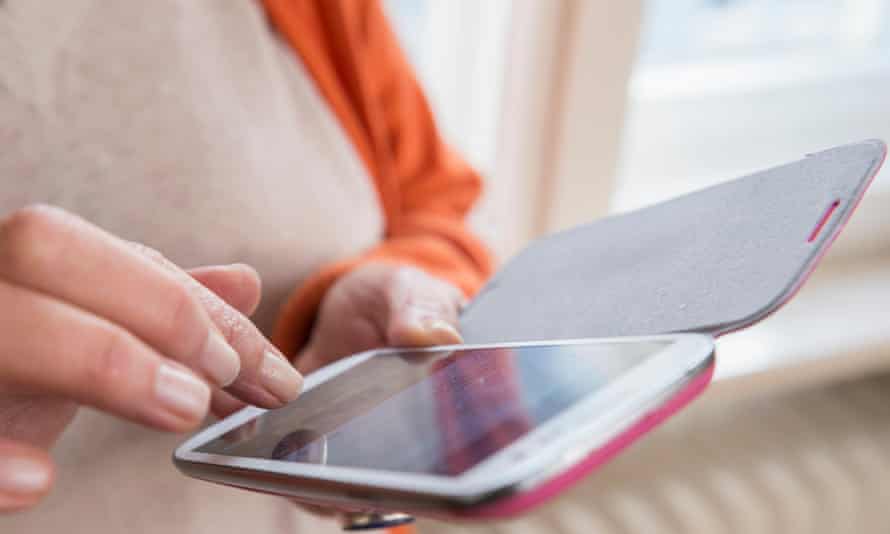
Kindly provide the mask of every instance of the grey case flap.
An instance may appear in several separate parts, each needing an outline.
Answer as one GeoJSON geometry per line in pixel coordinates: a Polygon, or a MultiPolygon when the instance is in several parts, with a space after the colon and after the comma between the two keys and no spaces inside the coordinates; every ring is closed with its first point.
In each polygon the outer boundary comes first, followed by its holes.
{"type": "Polygon", "coordinates": [[[626,214],[610,217],[535,241],[511,261],[485,286],[461,316],[461,329],[467,343],[477,343],[654,334],[695,331],[718,335],[751,325],[784,304],[800,286],[841,229],[883,161],[887,147],[880,141],[865,141],[812,154],[802,160],[757,173],[626,214]]]}

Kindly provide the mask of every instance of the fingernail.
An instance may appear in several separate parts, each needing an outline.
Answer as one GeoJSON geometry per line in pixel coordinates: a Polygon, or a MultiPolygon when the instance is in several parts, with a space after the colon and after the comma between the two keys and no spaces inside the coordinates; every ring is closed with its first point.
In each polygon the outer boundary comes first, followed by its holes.
{"type": "Polygon", "coordinates": [[[461,342],[462,337],[456,328],[450,323],[442,319],[433,319],[425,322],[426,329],[436,333],[440,342],[450,343],[453,342],[461,342]]]}
{"type": "Polygon", "coordinates": [[[302,385],[302,377],[293,366],[282,357],[271,351],[267,350],[264,354],[262,365],[260,369],[261,384],[276,397],[283,402],[289,402],[295,399],[299,395],[302,385]]]}
{"type": "Polygon", "coordinates": [[[240,373],[240,357],[219,333],[211,329],[208,335],[201,357],[200,365],[202,369],[214,383],[224,387],[232,383],[240,373]]]}
{"type": "Polygon", "coordinates": [[[50,472],[46,465],[29,458],[21,457],[0,457],[0,492],[23,495],[30,495],[44,491],[49,484],[50,472]]]}
{"type": "Polygon", "coordinates": [[[208,409],[210,396],[210,388],[202,381],[189,373],[162,363],[158,370],[155,383],[155,395],[168,411],[172,412],[181,417],[192,420],[203,418],[208,409]]]}

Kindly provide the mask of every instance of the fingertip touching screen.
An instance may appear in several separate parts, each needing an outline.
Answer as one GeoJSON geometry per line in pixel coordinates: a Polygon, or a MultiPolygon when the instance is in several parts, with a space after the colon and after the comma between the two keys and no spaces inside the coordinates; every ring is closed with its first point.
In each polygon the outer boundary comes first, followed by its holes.
{"type": "Polygon", "coordinates": [[[451,476],[461,474],[608,384],[668,346],[668,340],[631,343],[560,344],[431,352],[406,352],[374,356],[306,392],[296,401],[280,409],[269,411],[197,449],[203,453],[359,468],[451,476]]]}

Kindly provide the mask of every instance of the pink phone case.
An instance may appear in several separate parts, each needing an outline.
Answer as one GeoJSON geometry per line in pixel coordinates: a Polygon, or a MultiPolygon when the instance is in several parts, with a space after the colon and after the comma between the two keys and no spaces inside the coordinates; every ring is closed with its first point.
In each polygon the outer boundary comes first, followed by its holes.
{"type": "MultiPolygon", "coordinates": [[[[691,332],[707,333],[716,337],[749,326],[769,316],[796,294],[844,227],[885,159],[886,145],[874,140],[838,147],[811,155],[803,159],[637,211],[599,221],[536,241],[498,272],[462,314],[461,329],[468,344],[691,332]],[[596,295],[595,305],[586,297],[596,295]],[[517,314],[515,310],[534,310],[517,314]]],[[[475,520],[514,517],[550,499],[596,469],[693,400],[705,389],[715,372],[712,364],[656,409],[572,467],[532,489],[468,509],[448,512],[448,516],[475,520]]]]}
{"type": "Polygon", "coordinates": [[[662,405],[647,415],[602,447],[592,452],[574,466],[528,492],[505,498],[495,503],[483,505],[460,514],[463,518],[484,519],[504,518],[516,516],[556,496],[609,460],[685,406],[702,393],[710,382],[714,371],[714,364],[711,364],[684,387],[662,405]]]}

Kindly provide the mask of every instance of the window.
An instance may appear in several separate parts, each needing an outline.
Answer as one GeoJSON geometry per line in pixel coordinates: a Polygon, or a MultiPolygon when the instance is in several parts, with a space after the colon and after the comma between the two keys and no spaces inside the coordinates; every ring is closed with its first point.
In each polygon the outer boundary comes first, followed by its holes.
{"type": "Polygon", "coordinates": [[[439,125],[447,140],[486,175],[491,170],[495,156],[503,69],[505,36],[510,17],[511,0],[488,0],[481,2],[474,0],[386,0],[386,7],[404,48],[412,61],[438,119],[439,125]]]}
{"type": "MultiPolygon", "coordinates": [[[[615,205],[619,210],[635,207],[802,156],[808,152],[838,144],[874,137],[890,139],[890,0],[644,0],[644,19],[638,63],[631,81],[629,107],[615,205]]],[[[890,194],[890,179],[878,179],[874,189],[890,194]]]]}

